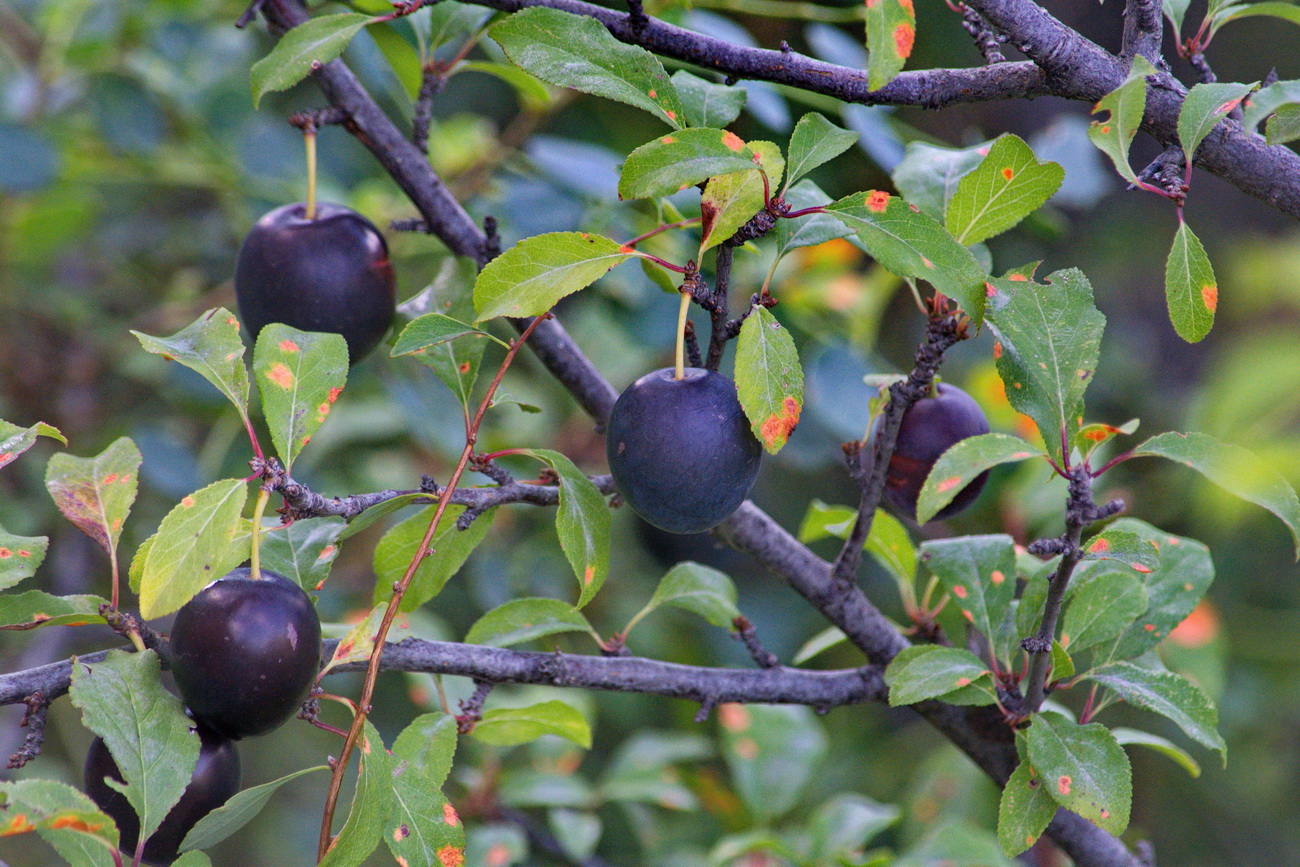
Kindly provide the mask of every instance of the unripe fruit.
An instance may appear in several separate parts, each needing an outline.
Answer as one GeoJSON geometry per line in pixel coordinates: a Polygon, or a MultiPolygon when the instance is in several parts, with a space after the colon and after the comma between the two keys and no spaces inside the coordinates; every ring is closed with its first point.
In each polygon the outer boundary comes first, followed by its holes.
{"type": "MultiPolygon", "coordinates": [[[[919,494],[935,463],[942,454],[961,440],[990,432],[989,423],[981,408],[966,392],[947,383],[937,385],[937,395],[921,399],[908,408],[903,416],[896,447],[887,472],[884,499],[903,515],[915,521],[919,494]]],[[[933,519],[943,519],[963,511],[975,501],[988,478],[986,470],[959,491],[952,501],[935,515],[933,519]]],[[[865,468],[869,471],[873,448],[866,448],[862,452],[865,468]]]]}
{"type": "Polygon", "coordinates": [[[254,339],[264,326],[275,321],[306,331],[339,333],[348,341],[350,363],[354,363],[379,344],[393,322],[396,300],[395,280],[385,240],[371,221],[344,206],[323,202],[318,205],[316,219],[307,220],[305,203],[288,204],[265,214],[250,230],[239,253],[234,277],[240,316],[254,339]]]}
{"type": "MultiPolygon", "coordinates": [[[[167,814],[158,828],[145,842],[142,862],[152,865],[169,865],[179,857],[179,849],[185,837],[197,822],[213,810],[221,806],[240,789],[241,762],[234,744],[199,725],[198,730],[201,742],[197,766],[181,798],[167,814]]],[[[114,820],[120,834],[119,849],[130,858],[134,855],[140,831],[139,818],[125,795],[109,787],[104,781],[105,776],[125,782],[103,738],[96,737],[89,748],[84,766],[83,781],[86,793],[104,813],[114,820]]]]}
{"type": "Polygon", "coordinates": [[[292,717],[307,698],[319,667],[321,648],[320,621],[312,602],[298,585],[276,573],[263,569],[261,581],[252,579],[249,568],[241,567],[207,586],[179,610],[171,631],[172,671],[183,701],[196,719],[231,740],[270,732],[292,717]]]}
{"type": "Polygon", "coordinates": [[[717,525],[740,506],[756,479],[762,451],[737,397],[734,383],[717,373],[697,368],[686,368],[683,380],[674,380],[674,368],[663,368],[642,376],[622,393],[612,410],[607,425],[607,457],[614,481],[625,502],[647,522],[673,533],[698,533],[717,525]]]}

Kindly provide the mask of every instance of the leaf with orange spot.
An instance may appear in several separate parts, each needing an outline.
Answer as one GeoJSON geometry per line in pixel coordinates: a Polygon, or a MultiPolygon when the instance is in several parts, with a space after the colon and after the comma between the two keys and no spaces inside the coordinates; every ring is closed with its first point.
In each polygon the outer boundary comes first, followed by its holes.
{"type": "Polygon", "coordinates": [[[1059,188],[1064,178],[1064,170],[1058,163],[1038,161],[1029,145],[1015,135],[1007,134],[998,138],[991,146],[987,155],[977,168],[962,178],[956,191],[948,202],[945,214],[945,225],[961,244],[970,245],[1007,231],[1045,203],[1059,188]]]}
{"type": "Polygon", "coordinates": [[[890,688],[889,701],[891,707],[909,705],[929,699],[938,699],[951,704],[979,706],[993,704],[996,699],[990,672],[984,662],[964,648],[944,647],[933,645],[915,645],[904,648],[890,663],[885,672],[885,679],[890,688]]]}
{"type": "Polygon", "coordinates": [[[971,625],[989,639],[994,638],[1008,611],[1015,593],[1014,581],[992,581],[993,573],[1014,574],[1015,566],[1014,544],[1008,535],[969,536],[925,542],[921,547],[921,562],[956,599],[952,604],[957,604],[964,611],[969,611],[971,625]]]}
{"type": "Polygon", "coordinates": [[[1122,425],[1116,426],[1103,423],[1093,423],[1082,426],[1075,435],[1074,446],[1080,450],[1084,455],[1091,455],[1096,448],[1118,435],[1130,435],[1138,429],[1140,422],[1137,418],[1130,420],[1122,425]]]}
{"type": "Polygon", "coordinates": [[[1035,713],[1026,734],[1027,758],[1042,781],[1051,781],[1043,787],[1057,804],[1076,813],[1112,834],[1122,834],[1128,825],[1132,796],[1131,768],[1127,755],[1108,729],[1100,723],[1080,725],[1057,712],[1035,713]],[[1056,784],[1064,777],[1070,778],[1068,786],[1056,784]]]}
{"type": "Polygon", "coordinates": [[[1159,714],[1173,721],[1191,738],[1207,748],[1218,751],[1226,765],[1227,743],[1218,731],[1218,714],[1214,703],[1198,686],[1177,673],[1147,668],[1127,662],[1113,662],[1086,673],[1084,677],[1110,689],[1130,704],[1159,714]]]}
{"type": "Polygon", "coordinates": [[[344,824],[324,858],[319,862],[319,867],[346,867],[363,863],[379,844],[394,813],[395,802],[393,776],[394,758],[385,747],[382,738],[368,718],[364,723],[363,741],[358,744],[360,756],[356,789],[344,824]],[[368,752],[360,748],[365,741],[372,745],[368,752]]]}
{"type": "Polygon", "coordinates": [[[108,605],[108,600],[94,595],[56,596],[37,589],[19,593],[0,595],[0,630],[22,631],[34,628],[57,625],[68,625],[103,624],[106,620],[98,613],[100,606],[108,605]]]}
{"type": "Polygon", "coordinates": [[[745,320],[737,340],[735,374],[738,397],[755,435],[769,453],[775,454],[783,447],[799,421],[803,404],[803,374],[794,340],[767,308],[756,305],[745,320]]]}
{"type": "Polygon", "coordinates": [[[1076,574],[1068,591],[1068,604],[1061,625],[1061,633],[1069,637],[1068,650],[1073,655],[1092,647],[1112,641],[1131,625],[1146,609],[1149,603],[1147,592],[1139,574],[1120,566],[1097,566],[1085,574],[1076,574]]]}
{"type": "Polygon", "coordinates": [[[247,496],[247,484],[238,478],[215,482],[192,494],[192,505],[178,504],[163,520],[150,546],[140,577],[140,611],[148,620],[177,610],[204,587],[247,559],[251,545],[249,521],[241,516],[247,496]]]}
{"type": "Polygon", "coordinates": [[[980,474],[995,466],[1043,456],[1046,452],[1017,437],[1000,433],[989,433],[961,440],[945,452],[934,464],[918,496],[917,519],[921,524],[929,521],[980,474]]]}
{"type": "Polygon", "coordinates": [[[1057,804],[1046,791],[1042,780],[1033,770],[1029,762],[1022,760],[1007,782],[1002,792],[997,827],[999,840],[1005,853],[1010,857],[1015,857],[1029,848],[1044,832],[1057,811],[1057,804]]]}
{"type": "Polygon", "coordinates": [[[0,838],[34,832],[53,847],[70,864],[100,867],[113,864],[110,853],[117,849],[118,832],[111,819],[100,811],[88,796],[68,785],[51,779],[29,779],[14,782],[0,781],[0,838]]]}
{"type": "Polygon", "coordinates": [[[1148,573],[1159,565],[1159,553],[1151,542],[1143,539],[1135,533],[1111,528],[1092,537],[1084,546],[1084,560],[1104,560],[1123,563],[1139,571],[1148,573]]]}
{"type": "Polygon", "coordinates": [[[915,39],[916,17],[911,0],[875,0],[866,4],[866,44],[868,51],[868,85],[871,90],[878,90],[891,82],[901,71],[911,53],[915,39]]]}
{"type": "Polygon", "coordinates": [[[593,598],[603,585],[609,570],[611,513],[604,496],[590,479],[563,454],[554,450],[535,449],[525,452],[547,463],[557,474],[560,504],[556,514],[556,526],[561,546],[578,580],[579,596],[576,608],[582,608],[593,598]],[[592,574],[588,580],[588,568],[592,574]]]}
{"type": "Polygon", "coordinates": [[[66,446],[67,440],[58,429],[44,422],[40,422],[27,428],[23,428],[0,419],[0,468],[6,466],[33,446],[39,436],[46,436],[57,440],[66,446]]]}
{"type": "MultiPolygon", "coordinates": [[[[428,286],[398,306],[393,328],[396,332],[403,333],[406,326],[421,317],[433,313],[445,315],[461,322],[470,322],[476,315],[473,300],[473,287],[479,271],[471,258],[451,256],[444,259],[428,286]]],[[[423,352],[412,354],[411,358],[428,367],[449,389],[467,413],[472,412],[473,388],[487,341],[478,339],[447,341],[426,346],[423,352]]]]}
{"type": "Polygon", "coordinates": [[[259,387],[263,412],[277,452],[288,471],[308,439],[318,430],[329,414],[330,408],[346,381],[348,370],[348,352],[346,340],[339,334],[301,331],[280,323],[270,323],[258,334],[253,357],[253,373],[259,387]]]}
{"type": "Polygon", "coordinates": [[[12,534],[0,527],[0,590],[8,589],[28,577],[34,574],[44,560],[49,542],[48,537],[29,537],[12,534]]]}
{"type": "Polygon", "coordinates": [[[286,783],[310,773],[330,770],[326,764],[299,770],[266,783],[241,790],[219,807],[201,818],[186,835],[181,846],[182,851],[189,850],[206,849],[216,845],[243,827],[257,815],[275,792],[286,783]]]}
{"type": "Polygon", "coordinates": [[[701,244],[696,259],[701,260],[703,252],[731,238],[737,230],[764,208],[764,174],[767,178],[767,187],[772,190],[778,189],[784,169],[784,160],[778,147],[771,142],[755,141],[748,144],[757,161],[749,170],[716,176],[709,179],[701,197],[701,244]]]}
{"type": "Polygon", "coordinates": [[[65,453],[54,454],[47,466],[45,481],[46,487],[61,513],[96,542],[115,560],[123,524],[128,516],[137,493],[138,469],[143,458],[131,438],[122,437],[113,442],[100,454],[91,458],[81,458],[65,453]]]}
{"type": "Polygon", "coordinates": [[[639,147],[629,154],[620,174],[618,192],[621,199],[648,198],[670,195],[715,176],[754,169],[756,165],[754,152],[733,134],[714,128],[697,127],[682,130],[672,135],[657,138],[639,147]]]}
{"type": "Polygon", "coordinates": [[[269,524],[261,539],[261,567],[279,573],[306,590],[312,590],[328,577],[333,563],[339,552],[338,541],[348,525],[344,519],[335,516],[295,520],[286,527],[282,527],[277,515],[269,524]]]}
{"type": "Polygon", "coordinates": [[[1212,265],[1201,242],[1187,223],[1183,221],[1176,232],[1166,264],[1165,279],[1166,297],[1170,320],[1180,337],[1190,343],[1198,342],[1208,334],[1213,324],[1218,301],[1218,288],[1212,265]]]}
{"type": "Polygon", "coordinates": [[[1197,83],[1190,88],[1180,108],[1177,125],[1179,142],[1183,149],[1187,164],[1190,165],[1197,148],[1204,139],[1260,82],[1248,83],[1197,83]]]}
{"type": "Polygon", "coordinates": [[[145,350],[181,364],[203,376],[234,404],[242,419],[248,420],[249,376],[243,362],[244,345],[241,339],[238,321],[225,308],[216,308],[203,314],[193,323],[171,337],[161,338],[132,331],[145,350]]]}
{"type": "Polygon", "coordinates": [[[385,842],[395,859],[415,867],[442,867],[442,853],[460,852],[466,843],[463,824],[441,791],[451,767],[457,743],[456,718],[444,713],[429,713],[416,718],[397,737],[392,748],[394,810],[387,820],[385,842]]]}
{"type": "Polygon", "coordinates": [[[1093,120],[1088,131],[1088,135],[1093,144],[1110,158],[1119,174],[1131,183],[1139,183],[1139,179],[1129,163],[1129,148],[1144,114],[1146,102],[1146,76],[1155,74],[1156,70],[1143,56],[1134,56],[1130,73],[1122,84],[1098,101],[1092,110],[1094,114],[1104,111],[1108,112],[1107,120],[1093,120]]]}

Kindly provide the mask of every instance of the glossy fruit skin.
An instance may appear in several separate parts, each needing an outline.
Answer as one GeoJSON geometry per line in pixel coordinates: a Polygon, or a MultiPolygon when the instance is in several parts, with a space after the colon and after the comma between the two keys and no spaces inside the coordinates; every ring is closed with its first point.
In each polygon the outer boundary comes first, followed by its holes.
{"type": "Polygon", "coordinates": [[[739,402],[734,383],[718,373],[696,368],[686,368],[683,380],[674,380],[674,368],[662,368],[639,378],[619,396],[607,423],[607,456],[613,479],[625,502],[647,522],[672,533],[698,533],[717,525],[741,505],[757,477],[762,451],[739,402]]]}
{"type": "Polygon", "coordinates": [[[279,322],[301,330],[342,334],[349,345],[349,362],[353,364],[377,346],[392,324],[396,301],[395,277],[384,238],[374,224],[361,215],[339,204],[320,202],[315,220],[305,219],[305,203],[287,204],[264,215],[248,233],[239,252],[235,275],[235,288],[241,317],[253,340],[268,323],[279,322]]]}
{"type": "MultiPolygon", "coordinates": [[[[241,762],[234,743],[200,726],[198,728],[201,744],[197,766],[180,800],[168,813],[158,828],[146,842],[143,852],[143,862],[152,865],[169,865],[179,857],[179,849],[185,837],[198,821],[240,791],[241,762]]],[[[92,742],[85,761],[83,779],[85,791],[101,810],[113,819],[120,832],[119,849],[129,857],[134,855],[139,833],[139,819],[125,795],[109,787],[104,781],[106,775],[122,783],[123,778],[104,741],[97,736],[92,742]]]]}
{"type": "Polygon", "coordinates": [[[307,697],[319,668],[321,648],[320,621],[312,602],[298,585],[276,573],[263,569],[261,581],[252,579],[248,567],[238,568],[208,586],[179,609],[171,631],[172,671],[183,701],[196,719],[228,739],[266,734],[294,716],[307,697]]]}
{"type": "MultiPolygon", "coordinates": [[[[909,407],[903,416],[895,452],[890,462],[883,497],[895,510],[915,521],[919,494],[932,468],[940,456],[960,440],[990,432],[988,420],[975,400],[962,390],[947,383],[939,383],[936,396],[924,398],[909,407]]],[[[965,510],[975,501],[987,481],[989,471],[985,471],[970,482],[932,520],[944,519],[965,510]]],[[[869,470],[871,450],[863,450],[864,462],[869,470]]]]}

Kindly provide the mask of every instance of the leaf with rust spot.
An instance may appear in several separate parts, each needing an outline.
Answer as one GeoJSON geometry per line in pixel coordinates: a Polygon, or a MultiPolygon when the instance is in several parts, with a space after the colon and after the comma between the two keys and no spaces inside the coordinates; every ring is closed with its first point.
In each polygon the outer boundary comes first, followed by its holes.
{"type": "Polygon", "coordinates": [[[64,453],[53,455],[47,467],[45,484],[60,512],[94,540],[115,560],[122,529],[137,494],[138,469],[142,460],[139,450],[131,439],[123,437],[115,441],[97,457],[81,458],[64,453]]]}
{"type": "Polygon", "coordinates": [[[738,338],[735,373],[738,397],[755,435],[769,453],[777,453],[786,443],[799,421],[803,403],[803,373],[792,337],[766,308],[757,305],[746,319],[738,338]]]}

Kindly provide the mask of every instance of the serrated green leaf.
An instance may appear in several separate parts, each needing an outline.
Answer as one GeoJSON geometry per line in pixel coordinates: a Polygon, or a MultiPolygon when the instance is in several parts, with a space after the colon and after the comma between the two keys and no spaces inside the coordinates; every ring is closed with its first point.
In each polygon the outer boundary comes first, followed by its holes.
{"type": "Polygon", "coordinates": [[[1151,438],[1134,450],[1134,456],[1156,456],[1168,458],[1196,470],[1226,491],[1270,511],[1286,524],[1296,545],[1296,558],[1300,561],[1300,500],[1291,485],[1268,463],[1241,447],[1222,442],[1206,434],[1169,432],[1151,438]]]}
{"type": "Polygon", "coordinates": [[[678,70],[670,77],[685,108],[687,122],[690,126],[724,128],[738,118],[747,100],[747,91],[738,87],[715,83],[699,77],[685,70],[678,70]]]}
{"type": "MultiPolygon", "coordinates": [[[[465,531],[457,529],[457,521],[466,508],[462,506],[448,506],[429,546],[430,554],[421,561],[402,600],[399,611],[406,612],[414,610],[439,594],[448,580],[458,572],[469,556],[483,540],[490,529],[495,516],[495,509],[490,509],[477,517],[465,531]]],[[[436,511],[437,506],[428,506],[387,531],[376,547],[373,560],[376,582],[372,596],[373,604],[389,599],[394,584],[402,580],[436,511]]]]}
{"type": "Polygon", "coordinates": [[[177,610],[204,587],[248,558],[251,544],[248,522],[241,515],[247,496],[247,484],[238,478],[216,482],[184,498],[163,520],[148,551],[140,581],[140,613],[149,620],[177,610]]]}
{"type": "Polygon", "coordinates": [[[1181,338],[1190,343],[1198,342],[1208,334],[1212,326],[1218,302],[1218,287],[1212,266],[1203,246],[1188,224],[1183,221],[1176,232],[1166,264],[1165,283],[1167,304],[1171,323],[1181,338]]]}
{"type": "Polygon", "coordinates": [[[815,168],[835,158],[858,142],[858,133],[837,127],[819,113],[811,112],[802,116],[792,132],[789,145],[789,158],[788,183],[792,184],[815,168]]]}
{"type": "Polygon", "coordinates": [[[975,244],[1010,229],[1046,202],[1059,188],[1064,178],[1064,170],[1058,163],[1038,161],[1029,145],[1015,135],[1007,134],[997,139],[980,165],[961,179],[956,192],[948,202],[945,217],[946,228],[964,245],[975,244]]]}
{"type": "Polygon", "coordinates": [[[487,710],[472,731],[472,735],[483,742],[499,746],[511,746],[528,742],[548,734],[564,738],[586,749],[591,747],[591,734],[589,725],[581,712],[565,702],[553,700],[522,708],[499,708],[487,710]]]}
{"type": "Polygon", "coordinates": [[[35,574],[45,557],[49,543],[48,536],[28,537],[12,534],[0,528],[0,590],[7,589],[35,574]]]}
{"type": "MultiPolygon", "coordinates": [[[[379,630],[392,600],[385,599],[377,604],[360,620],[354,624],[338,642],[331,657],[322,667],[318,675],[318,679],[337,666],[368,660],[374,651],[379,630]]],[[[391,625],[385,641],[394,642],[398,641],[398,624],[396,619],[391,625]]]]}
{"type": "Polygon", "coordinates": [[[902,160],[894,169],[891,176],[896,188],[905,199],[936,219],[942,221],[949,201],[956,192],[963,177],[974,169],[989,152],[991,141],[965,148],[948,148],[917,141],[908,143],[902,160]]]}
{"type": "Polygon", "coordinates": [[[922,561],[953,597],[953,601],[967,622],[985,636],[991,638],[1002,621],[1015,592],[1015,553],[1013,540],[1006,534],[962,537],[926,542],[921,547],[922,561]]]}
{"type": "Polygon", "coordinates": [[[1079,585],[1072,595],[1061,625],[1060,642],[1072,654],[1115,638],[1131,624],[1148,606],[1147,592],[1139,578],[1129,570],[1117,571],[1106,571],[1079,585]]]}
{"type": "Polygon", "coordinates": [[[34,445],[38,436],[46,436],[58,440],[66,446],[66,438],[53,426],[40,422],[27,428],[23,428],[0,419],[0,468],[6,466],[34,445]]]}
{"type": "Polygon", "coordinates": [[[145,350],[181,364],[203,376],[233,403],[242,418],[248,419],[249,378],[243,362],[244,346],[239,336],[240,323],[226,308],[216,308],[203,314],[195,322],[168,338],[160,338],[132,331],[145,350]]]}
{"type": "Polygon", "coordinates": [[[288,89],[302,80],[315,69],[338,58],[360,29],[378,19],[358,13],[341,13],[314,18],[288,31],[275,46],[270,53],[252,66],[250,74],[255,109],[260,103],[260,99],[268,93],[288,89]]]}
{"type": "Polygon", "coordinates": [[[1074,446],[1087,455],[1091,454],[1096,448],[1118,435],[1131,435],[1139,428],[1139,419],[1132,419],[1123,425],[1117,426],[1101,423],[1093,423],[1082,426],[1075,435],[1074,446]]]}
{"type": "Polygon", "coordinates": [[[1073,677],[1076,671],[1073,659],[1063,646],[1059,640],[1054,640],[1051,650],[1051,679],[1064,681],[1073,677]]]}
{"type": "Polygon", "coordinates": [[[1300,25],[1300,7],[1290,2],[1261,2],[1259,3],[1242,3],[1222,4],[1216,9],[1212,3],[1207,15],[1210,19],[1210,31],[1211,36],[1227,23],[1249,17],[1265,16],[1275,18],[1295,24],[1300,25]]]}
{"type": "Polygon", "coordinates": [[[701,197],[702,232],[700,254],[730,239],[739,228],[744,225],[765,206],[764,189],[776,190],[784,169],[784,160],[778,147],[771,142],[753,141],[748,144],[754,153],[761,172],[752,169],[709,178],[701,197]],[[769,184],[764,186],[764,172],[769,184]]]}
{"type": "Polygon", "coordinates": [[[998,820],[998,837],[1004,852],[1009,856],[1014,857],[1030,848],[1043,833],[1057,811],[1057,804],[1046,791],[1042,781],[1034,772],[1029,763],[1022,761],[1016,768],[1005,786],[1001,797],[998,820]]]}
{"type": "Polygon", "coordinates": [[[875,190],[864,193],[855,193],[828,206],[826,210],[853,229],[868,251],[881,265],[898,275],[926,280],[942,293],[957,302],[971,319],[977,329],[983,320],[985,304],[984,273],[972,253],[956,241],[941,224],[900,198],[875,190]]]}
{"type": "Polygon", "coordinates": [[[1131,768],[1126,754],[1108,729],[1098,723],[1080,725],[1055,712],[1033,714],[1032,723],[1026,733],[1029,761],[1040,776],[1044,787],[1053,800],[1112,834],[1122,834],[1128,825],[1132,796],[1131,768]]]}
{"type": "Polygon", "coordinates": [[[1097,102],[1093,109],[1094,114],[1104,111],[1109,113],[1105,120],[1092,121],[1087,134],[1093,144],[1110,158],[1119,174],[1131,183],[1139,183],[1139,179],[1129,163],[1128,151],[1145,111],[1146,97],[1146,76],[1157,73],[1155,69],[1141,54],[1134,57],[1130,74],[1120,86],[1097,102]]]}
{"type": "Polygon", "coordinates": [[[965,704],[992,704],[995,697],[991,688],[991,673],[983,662],[966,649],[931,645],[915,645],[903,649],[891,662],[885,671],[885,679],[890,688],[889,702],[891,707],[903,706],[934,698],[950,701],[953,694],[977,684],[989,685],[987,700],[951,702],[965,704]]]}
{"type": "Polygon", "coordinates": [[[495,340],[491,335],[472,326],[440,313],[428,313],[412,321],[403,329],[390,354],[393,358],[410,354],[420,354],[429,347],[470,335],[480,336],[495,340]]]}
{"type": "Polygon", "coordinates": [[[114,867],[113,854],[118,846],[119,834],[111,819],[99,810],[88,796],[66,784],[52,779],[28,779],[15,782],[0,781],[0,838],[35,832],[55,849],[72,867],[114,867]]]}
{"type": "Polygon", "coordinates": [[[403,859],[411,867],[441,867],[463,853],[465,845],[464,828],[457,814],[440,790],[450,770],[457,742],[456,718],[446,714],[437,713],[419,716],[398,735],[393,748],[393,790],[395,811],[382,835],[394,857],[403,859]]]}
{"type": "Polygon", "coordinates": [[[930,520],[973,480],[991,467],[1045,455],[1042,450],[1017,437],[999,433],[990,433],[963,439],[951,447],[935,462],[919,495],[917,509],[917,522],[924,524],[930,520]]]}
{"type": "Polygon", "coordinates": [[[115,650],[93,666],[79,661],[72,666],[70,694],[73,705],[80,709],[85,726],[103,738],[126,784],[109,784],[124,794],[140,819],[140,839],[148,839],[183,794],[198,761],[200,742],[180,701],[160,684],[161,662],[153,651],[131,653],[115,650]]]}
{"type": "Polygon", "coordinates": [[[1275,82],[1248,96],[1243,102],[1243,115],[1242,126],[1247,131],[1254,132],[1261,121],[1278,111],[1281,107],[1300,103],[1300,78],[1275,82]]]}
{"type": "Polygon", "coordinates": [[[536,7],[519,12],[492,26],[490,34],[513,63],[544,81],[625,103],[649,112],[675,127],[681,127],[685,122],[683,103],[659,61],[645,49],[617,41],[601,23],[588,16],[571,14],[548,8],[536,7]]]}
{"type": "Polygon", "coordinates": [[[297,520],[287,526],[263,533],[260,542],[261,567],[279,573],[306,590],[318,589],[328,576],[332,565],[339,552],[338,542],[347,525],[343,518],[330,516],[297,520]]]}
{"type": "Polygon", "coordinates": [[[1071,442],[1081,423],[1084,393],[1095,372],[1105,319],[1093,303],[1092,287],[1085,276],[1075,268],[1053,273],[1043,285],[1028,279],[996,278],[989,282],[988,319],[995,336],[994,358],[1012,408],[1031,417],[1037,424],[1049,453],[1060,463],[1063,442],[1071,442]]]}
{"type": "Polygon", "coordinates": [[[1213,702],[1194,684],[1176,673],[1149,669],[1126,662],[1114,662],[1089,671],[1083,676],[1111,689],[1130,704],[1160,714],[1177,724],[1189,737],[1208,748],[1218,751],[1226,765],[1227,744],[1217,730],[1218,714],[1213,702]]]}
{"type": "MultiPolygon", "coordinates": [[[[792,249],[819,245],[829,241],[852,236],[853,232],[839,220],[827,213],[816,213],[792,219],[781,219],[777,221],[775,232],[777,243],[776,257],[782,258],[792,249]]],[[[788,189],[784,198],[792,211],[827,205],[831,202],[830,197],[812,182],[804,179],[788,189]]]]}
{"type": "Polygon", "coordinates": [[[904,524],[883,509],[877,509],[868,536],[863,548],[901,584],[910,584],[916,577],[917,551],[904,524]]]}
{"type": "Polygon", "coordinates": [[[1269,145],[1285,144],[1300,138],[1300,105],[1287,105],[1279,108],[1266,124],[1266,140],[1269,145]]]}
{"type": "Polygon", "coordinates": [[[340,334],[305,332],[280,323],[269,323],[259,333],[254,351],[253,369],[259,388],[263,413],[277,452],[288,472],[293,461],[328,417],[333,404],[346,383],[348,368],[348,350],[346,341],[340,334]]]}
{"type": "Polygon", "coordinates": [[[526,452],[552,466],[558,477],[560,503],[556,517],[557,531],[562,548],[578,579],[580,594],[576,608],[582,608],[593,598],[605,581],[609,569],[611,515],[604,496],[587,477],[563,454],[550,450],[533,449],[526,452]]]}
{"type": "Polygon", "coordinates": [[[541,598],[524,598],[512,600],[486,613],[474,623],[465,638],[465,643],[504,647],[538,639],[549,635],[572,632],[591,632],[592,628],[584,615],[570,604],[557,599],[541,598]]]}
{"type": "Polygon", "coordinates": [[[1199,145],[1215,126],[1242,102],[1243,98],[1257,86],[1258,81],[1250,84],[1232,83],[1198,83],[1192,86],[1184,100],[1179,112],[1178,123],[1178,136],[1189,166],[1199,145]]]}
{"type": "Polygon", "coordinates": [[[499,316],[523,317],[542,315],[562,298],[589,285],[617,265],[636,254],[634,250],[602,236],[576,232],[557,232],[526,238],[490,262],[480,273],[474,287],[474,302],[479,322],[499,316]]]}
{"type": "Polygon", "coordinates": [[[1198,778],[1202,772],[1198,762],[1186,751],[1164,738],[1147,732],[1122,727],[1112,729],[1112,733],[1120,744],[1125,746],[1132,745],[1144,746],[1165,755],[1184,768],[1192,778],[1198,778]]]}
{"type": "Polygon", "coordinates": [[[486,61],[465,61],[457,67],[458,71],[478,72],[494,76],[508,84],[516,91],[525,108],[535,111],[543,111],[551,106],[554,100],[551,90],[539,79],[518,67],[486,61]]]}
{"type": "Polygon", "coordinates": [[[198,850],[210,848],[235,833],[255,817],[279,788],[290,781],[312,772],[330,770],[326,764],[296,771],[267,783],[239,791],[224,804],[201,818],[186,835],[181,846],[181,850],[198,850]]]}
{"type": "Polygon", "coordinates": [[[725,629],[732,629],[734,620],[741,616],[736,604],[737,596],[734,584],[726,574],[698,563],[687,561],[674,566],[661,580],[649,602],[628,624],[625,634],[644,616],[661,605],[671,605],[695,613],[713,625],[725,629]]]}
{"type": "Polygon", "coordinates": [[[721,730],[721,751],[729,769],[735,790],[759,826],[779,818],[799,804],[804,788],[815,773],[827,749],[827,740],[820,723],[809,708],[802,706],[724,704],[717,709],[721,730]]]}
{"type": "Polygon", "coordinates": [[[20,631],[44,626],[102,624],[106,622],[98,612],[100,607],[109,605],[108,600],[98,596],[90,595],[57,596],[38,590],[30,590],[21,593],[0,595],[0,629],[20,631]]]}
{"type": "Polygon", "coordinates": [[[1159,553],[1155,546],[1135,533],[1110,528],[1092,537],[1084,546],[1084,560],[1107,560],[1125,563],[1141,573],[1148,574],[1159,565],[1159,553]]]}
{"type": "Polygon", "coordinates": [[[392,774],[393,758],[385,748],[383,740],[367,718],[356,748],[360,756],[359,775],[354,797],[346,820],[325,856],[320,862],[320,867],[348,867],[362,863],[378,845],[393,814],[394,800],[394,786],[392,774]]]}
{"type": "Polygon", "coordinates": [[[735,373],[738,396],[755,436],[769,453],[775,454],[784,446],[799,421],[803,406],[803,374],[794,340],[766,308],[756,305],[744,322],[737,341],[735,373]]]}
{"type": "Polygon", "coordinates": [[[103,548],[114,563],[122,529],[137,494],[138,472],[142,457],[134,442],[125,436],[113,442],[100,455],[90,458],[79,458],[66,453],[54,454],[48,463],[45,480],[46,487],[61,513],[103,548]]]}
{"type": "Polygon", "coordinates": [[[1156,569],[1142,577],[1147,591],[1148,606],[1138,619],[1127,628],[1108,655],[1112,659],[1128,659],[1136,657],[1153,647],[1191,613],[1214,579],[1214,567],[1207,546],[1194,540],[1173,535],[1131,518],[1123,518],[1111,525],[1111,530],[1135,533],[1144,540],[1154,543],[1159,551],[1159,563],[1156,569]]]}
{"type": "Polygon", "coordinates": [[[730,132],[718,128],[686,128],[660,137],[634,150],[628,157],[621,171],[618,192],[621,199],[648,198],[670,195],[718,175],[751,170],[758,164],[757,156],[742,139],[730,132]]]}
{"type": "MultiPolygon", "coordinates": [[[[461,321],[474,319],[473,286],[477,277],[477,270],[471,258],[449,257],[444,260],[430,285],[397,308],[397,327],[431,312],[441,313],[461,321]]],[[[428,347],[426,351],[412,356],[431,369],[451,390],[468,414],[474,387],[486,342],[478,339],[445,342],[428,347]]]]}
{"type": "Polygon", "coordinates": [[[868,50],[868,85],[871,90],[878,90],[891,82],[903,68],[914,44],[916,32],[916,18],[912,3],[908,0],[879,0],[866,6],[866,43],[868,50]]]}

